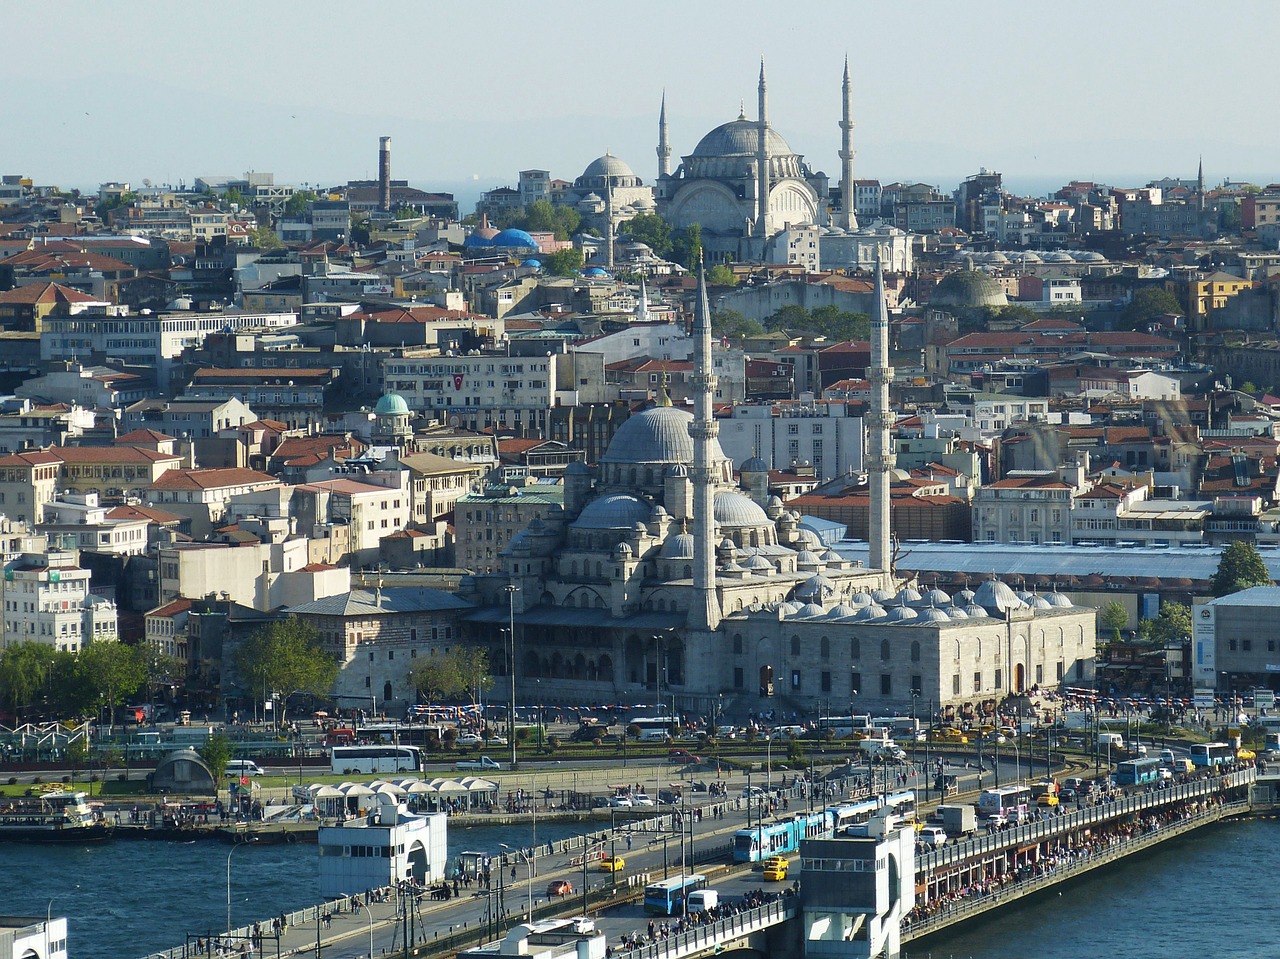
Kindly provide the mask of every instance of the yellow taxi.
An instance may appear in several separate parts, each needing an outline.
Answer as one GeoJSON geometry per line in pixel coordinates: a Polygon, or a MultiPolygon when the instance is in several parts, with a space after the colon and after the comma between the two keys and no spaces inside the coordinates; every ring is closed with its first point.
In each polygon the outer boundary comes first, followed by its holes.
{"type": "Polygon", "coordinates": [[[599,870],[605,872],[614,873],[622,871],[625,867],[625,861],[623,857],[617,856],[606,856],[599,861],[599,870]]]}
{"type": "Polygon", "coordinates": [[[789,863],[785,857],[775,856],[765,861],[763,875],[763,879],[767,881],[783,881],[787,878],[789,863]]]}

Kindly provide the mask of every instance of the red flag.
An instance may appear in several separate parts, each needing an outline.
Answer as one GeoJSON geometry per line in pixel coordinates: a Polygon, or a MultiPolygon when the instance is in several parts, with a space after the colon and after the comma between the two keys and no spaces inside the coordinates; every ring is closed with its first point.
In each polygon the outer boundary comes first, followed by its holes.
{"type": "Polygon", "coordinates": [[[464,374],[453,374],[453,383],[456,390],[461,390],[464,380],[464,374]]]}

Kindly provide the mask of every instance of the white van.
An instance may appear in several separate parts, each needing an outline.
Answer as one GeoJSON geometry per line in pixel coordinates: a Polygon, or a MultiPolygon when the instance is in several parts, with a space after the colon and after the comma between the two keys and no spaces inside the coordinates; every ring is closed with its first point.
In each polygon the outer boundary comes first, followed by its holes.
{"type": "Polygon", "coordinates": [[[252,777],[265,775],[265,771],[252,760],[233,760],[228,761],[226,769],[226,775],[231,778],[252,777]]]}
{"type": "Polygon", "coordinates": [[[696,890],[688,895],[687,908],[689,912],[705,911],[716,907],[718,903],[718,891],[714,889],[696,890]]]}
{"type": "Polygon", "coordinates": [[[1110,748],[1118,750],[1124,749],[1124,738],[1120,733],[1102,732],[1097,735],[1097,744],[1100,749],[1110,748]]]}
{"type": "Polygon", "coordinates": [[[659,729],[648,728],[641,729],[637,741],[642,743],[653,742],[665,742],[669,737],[669,732],[665,729],[659,729]]]}

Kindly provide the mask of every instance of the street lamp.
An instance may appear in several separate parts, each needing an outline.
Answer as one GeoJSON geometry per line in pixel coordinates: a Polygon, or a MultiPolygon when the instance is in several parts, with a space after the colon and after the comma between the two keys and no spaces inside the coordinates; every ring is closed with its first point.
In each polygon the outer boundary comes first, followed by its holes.
{"type": "Polygon", "coordinates": [[[375,644],[373,640],[368,640],[361,644],[368,650],[368,683],[371,703],[370,722],[376,721],[377,710],[376,703],[376,695],[373,683],[374,664],[375,654],[375,644]]]}
{"type": "Polygon", "coordinates": [[[360,906],[368,913],[369,921],[369,959],[373,959],[374,949],[374,923],[372,912],[366,900],[360,906]]]}
{"type": "Polygon", "coordinates": [[[513,583],[509,583],[503,587],[508,596],[509,610],[509,645],[510,667],[509,671],[510,687],[509,712],[509,740],[511,763],[513,769],[517,766],[516,751],[516,668],[515,637],[514,626],[514,594],[519,591],[520,587],[513,583]]]}
{"type": "Polygon", "coordinates": [[[232,857],[235,851],[248,843],[236,843],[233,841],[232,849],[228,852],[226,871],[226,923],[228,946],[232,930],[232,910],[231,887],[231,865],[232,857]]]}
{"type": "Polygon", "coordinates": [[[500,847],[509,853],[520,857],[528,868],[528,905],[527,909],[528,921],[532,921],[533,899],[532,895],[533,883],[533,864],[532,857],[521,850],[514,850],[506,844],[499,843],[500,847]]]}

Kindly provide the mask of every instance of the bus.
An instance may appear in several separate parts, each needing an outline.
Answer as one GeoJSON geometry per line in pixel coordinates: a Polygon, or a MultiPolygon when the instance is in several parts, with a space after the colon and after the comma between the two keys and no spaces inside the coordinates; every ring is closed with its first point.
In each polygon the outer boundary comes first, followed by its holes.
{"type": "Polygon", "coordinates": [[[877,718],[872,721],[874,726],[888,729],[891,736],[895,738],[916,741],[920,739],[923,728],[923,724],[920,720],[910,717],[893,716],[895,717],[877,718]]]}
{"type": "Polygon", "coordinates": [[[332,773],[346,775],[359,774],[410,772],[416,773],[422,770],[421,752],[418,746],[404,745],[359,745],[355,746],[333,746],[331,756],[332,773]]]}
{"type": "Polygon", "coordinates": [[[828,730],[834,738],[843,738],[856,734],[864,736],[870,734],[872,730],[872,718],[868,715],[855,715],[841,716],[820,716],[817,722],[817,728],[823,736],[828,730]]]}
{"type": "Polygon", "coordinates": [[[1160,777],[1160,769],[1161,761],[1157,758],[1127,760],[1117,763],[1112,779],[1116,786],[1134,786],[1157,782],[1160,777]]]}
{"type": "Polygon", "coordinates": [[[1194,766],[1211,767],[1230,762],[1234,759],[1235,753],[1231,746],[1224,743],[1212,742],[1204,744],[1195,744],[1190,747],[1190,760],[1194,766]]]}
{"type": "Polygon", "coordinates": [[[1008,816],[1015,810],[1026,811],[1031,802],[1031,790],[1024,786],[1006,786],[983,790],[979,797],[978,808],[980,816],[987,817],[997,814],[1008,816]]]}
{"type": "Polygon", "coordinates": [[[685,910],[685,902],[687,895],[695,891],[706,888],[706,877],[700,874],[678,876],[655,882],[645,887],[643,905],[644,913],[669,916],[682,914],[685,910]]]}

